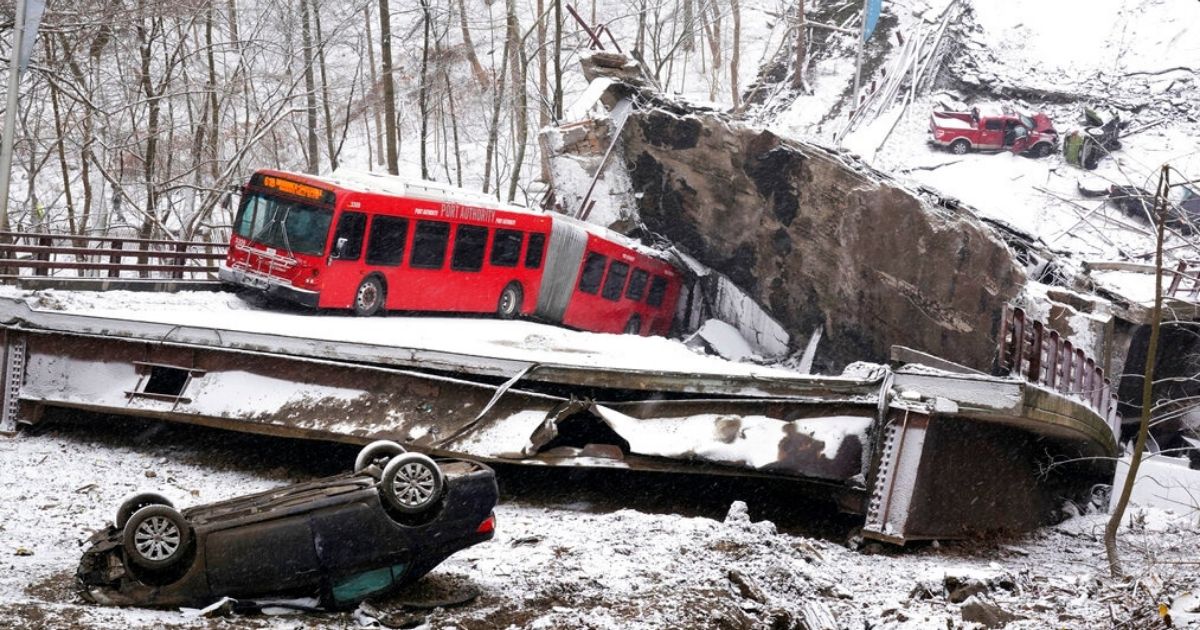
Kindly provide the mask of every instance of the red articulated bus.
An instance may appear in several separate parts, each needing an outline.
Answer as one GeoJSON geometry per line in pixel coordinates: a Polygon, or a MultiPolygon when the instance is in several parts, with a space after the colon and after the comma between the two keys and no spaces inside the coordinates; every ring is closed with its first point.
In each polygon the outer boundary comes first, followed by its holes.
{"type": "Polygon", "coordinates": [[[408,181],[394,176],[340,171],[326,178],[271,170],[260,170],[245,184],[226,261],[218,273],[224,283],[254,289],[313,308],[350,309],[360,316],[373,315],[383,310],[498,314],[502,318],[528,317],[587,331],[666,335],[670,330],[682,283],[681,273],[661,256],[613,232],[560,215],[499,204],[494,198],[430,182],[408,181]]]}

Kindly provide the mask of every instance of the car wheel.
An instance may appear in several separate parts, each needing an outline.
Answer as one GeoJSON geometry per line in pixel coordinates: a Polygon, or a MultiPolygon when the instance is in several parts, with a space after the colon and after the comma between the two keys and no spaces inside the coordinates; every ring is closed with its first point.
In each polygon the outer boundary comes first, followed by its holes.
{"type": "Polygon", "coordinates": [[[520,313],[522,302],[523,293],[519,284],[513,281],[503,289],[498,299],[497,312],[498,316],[503,319],[515,319],[520,313]]]}
{"type": "Polygon", "coordinates": [[[379,440],[369,444],[360,450],[356,458],[354,466],[354,472],[359,473],[366,469],[367,467],[381,459],[385,460],[407,452],[404,448],[396,442],[387,440],[379,440]]]}
{"type": "Polygon", "coordinates": [[[389,506],[404,514],[417,514],[430,508],[440,498],[444,485],[444,475],[437,465],[430,457],[417,453],[405,453],[390,460],[384,470],[380,483],[382,497],[389,506]]]}
{"type": "Polygon", "coordinates": [[[363,280],[356,291],[353,306],[354,314],[358,316],[373,316],[382,309],[384,298],[384,290],[382,284],[378,278],[373,275],[363,280]]]}
{"type": "Polygon", "coordinates": [[[640,334],[641,330],[641,321],[639,316],[633,315],[629,320],[624,329],[624,333],[629,334],[640,334]]]}
{"type": "Polygon", "coordinates": [[[127,558],[136,565],[145,569],[156,570],[165,569],[173,565],[183,557],[191,543],[192,535],[191,527],[178,511],[171,507],[163,505],[151,505],[139,509],[130,516],[123,532],[123,545],[127,558]]]}
{"type": "Polygon", "coordinates": [[[1035,145],[1032,152],[1035,157],[1042,158],[1049,156],[1052,151],[1051,145],[1047,143],[1040,143],[1035,145]]]}
{"type": "Polygon", "coordinates": [[[963,139],[958,139],[951,143],[950,148],[951,152],[957,155],[962,155],[968,152],[970,145],[968,141],[963,139]]]}
{"type": "Polygon", "coordinates": [[[163,505],[169,507],[173,507],[173,503],[167,498],[161,494],[154,492],[140,492],[128,496],[118,508],[114,522],[116,529],[123,529],[127,523],[131,515],[140,509],[152,505],[163,505]]]}

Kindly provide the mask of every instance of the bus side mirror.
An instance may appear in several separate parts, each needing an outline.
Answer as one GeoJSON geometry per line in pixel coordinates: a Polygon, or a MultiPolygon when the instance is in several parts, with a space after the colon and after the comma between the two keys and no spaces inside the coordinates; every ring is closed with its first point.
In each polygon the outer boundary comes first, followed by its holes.
{"type": "Polygon", "coordinates": [[[340,258],[345,247],[348,242],[348,238],[344,237],[340,237],[336,239],[333,251],[333,258],[340,258]]]}

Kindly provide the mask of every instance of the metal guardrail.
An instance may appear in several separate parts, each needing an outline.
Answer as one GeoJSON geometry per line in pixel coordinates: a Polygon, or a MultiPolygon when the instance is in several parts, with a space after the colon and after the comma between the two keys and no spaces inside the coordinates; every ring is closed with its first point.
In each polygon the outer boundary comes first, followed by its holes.
{"type": "Polygon", "coordinates": [[[1005,306],[999,339],[998,366],[1002,375],[1013,375],[1081,400],[1108,422],[1109,426],[1119,433],[1120,418],[1117,412],[1117,399],[1110,380],[1096,363],[1082,348],[1078,348],[1042,322],[1028,317],[1023,309],[1005,306]]]}
{"type": "Polygon", "coordinates": [[[135,272],[135,277],[153,277],[183,279],[185,274],[209,278],[219,267],[213,263],[226,259],[227,244],[201,241],[183,241],[121,237],[64,235],[44,233],[0,232],[0,277],[7,279],[20,278],[22,269],[30,269],[35,277],[51,276],[77,278],[122,277],[123,272],[135,272]],[[76,271],[73,275],[62,276],[53,273],[61,270],[76,271]]]}

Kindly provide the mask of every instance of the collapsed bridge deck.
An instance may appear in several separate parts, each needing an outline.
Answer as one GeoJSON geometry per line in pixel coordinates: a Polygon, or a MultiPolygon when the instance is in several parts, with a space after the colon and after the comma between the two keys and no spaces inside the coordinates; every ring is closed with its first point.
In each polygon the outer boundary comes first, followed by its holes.
{"type": "Polygon", "coordinates": [[[529,465],[588,466],[790,478],[805,484],[866,518],[865,535],[892,541],[959,536],[986,529],[1033,527],[1067,494],[1077,493],[1106,475],[1104,459],[1115,454],[1114,426],[1081,400],[1018,380],[911,366],[872,366],[838,377],[800,375],[786,370],[720,361],[664,339],[578,333],[531,323],[427,318],[349,318],[248,311],[231,318],[199,310],[76,313],[34,310],[22,299],[0,298],[4,359],[3,431],[38,421],[45,407],[56,407],[146,417],[275,435],[353,442],[388,438],[417,450],[529,465]]]}

